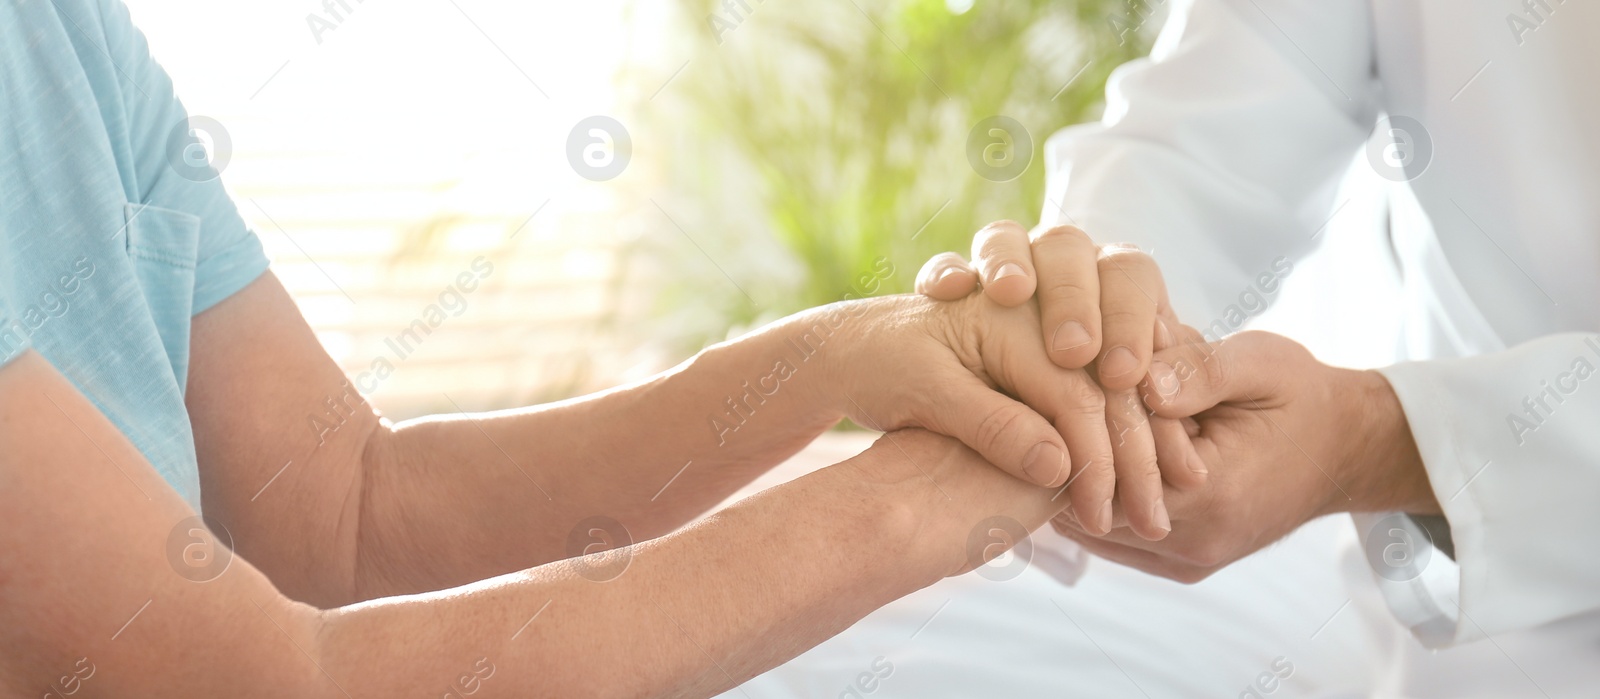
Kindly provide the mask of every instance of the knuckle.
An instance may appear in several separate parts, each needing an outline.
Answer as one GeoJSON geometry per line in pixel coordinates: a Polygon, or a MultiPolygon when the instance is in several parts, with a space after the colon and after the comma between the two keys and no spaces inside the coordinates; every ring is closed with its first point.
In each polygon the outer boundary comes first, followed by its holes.
{"type": "Polygon", "coordinates": [[[1148,421],[1145,407],[1139,399],[1139,392],[1135,389],[1113,391],[1113,395],[1109,397],[1105,409],[1109,415],[1126,420],[1141,426],[1146,425],[1148,421]]]}
{"type": "Polygon", "coordinates": [[[1086,464],[1087,468],[1083,478],[1091,483],[1099,485],[1104,497],[1110,497],[1114,494],[1117,464],[1112,452],[1106,451],[1092,457],[1086,464]]]}
{"type": "Polygon", "coordinates": [[[1179,382],[1184,386],[1194,385],[1209,389],[1224,386],[1229,374],[1225,353],[1217,350],[1224,344],[1232,341],[1231,337],[1217,342],[1191,345],[1176,355],[1170,363],[1179,382]]]}
{"type": "Polygon", "coordinates": [[[1074,483],[1073,488],[1075,493],[1083,492],[1084,506],[1094,505],[1098,506],[1101,499],[1112,494],[1116,479],[1114,459],[1110,452],[1092,456],[1084,463],[1082,476],[1078,479],[1082,484],[1074,483]]]}
{"type": "Polygon", "coordinates": [[[989,412],[978,425],[974,437],[977,442],[986,447],[997,447],[1003,444],[1021,428],[1021,422],[1026,418],[1026,410],[1018,405],[1008,405],[989,412]]]}
{"type": "Polygon", "coordinates": [[[984,226],[981,231],[1003,230],[1014,231],[1026,230],[1019,222],[1009,219],[999,219],[984,226]]]}
{"type": "Polygon", "coordinates": [[[1141,455],[1135,466],[1135,474],[1141,477],[1141,481],[1150,491],[1152,495],[1159,496],[1163,487],[1162,475],[1157,458],[1154,453],[1141,455]]]}
{"type": "Polygon", "coordinates": [[[1102,248],[1097,263],[1103,276],[1109,273],[1127,274],[1134,277],[1147,278],[1159,275],[1159,269],[1153,257],[1135,247],[1116,247],[1108,246],[1102,248]]]}
{"type": "Polygon", "coordinates": [[[1107,404],[1104,392],[1094,385],[1089,384],[1085,382],[1070,382],[1067,389],[1068,393],[1066,402],[1073,414],[1084,416],[1103,417],[1106,411],[1107,404]]]}
{"type": "Polygon", "coordinates": [[[1127,242],[1118,242],[1104,245],[1099,248],[1099,257],[1102,261],[1115,258],[1119,261],[1134,259],[1140,257],[1149,258],[1148,254],[1141,250],[1136,244],[1127,242]]]}
{"type": "MultiPolygon", "coordinates": [[[[1138,332],[1152,336],[1151,342],[1137,343],[1147,347],[1153,343],[1153,327],[1154,309],[1153,304],[1147,304],[1143,306],[1131,306],[1120,304],[1107,309],[1102,307],[1102,327],[1120,330],[1131,333],[1138,332]]],[[[1141,347],[1129,347],[1137,353],[1141,351],[1141,347]]]]}
{"type": "Polygon", "coordinates": [[[1090,285],[1090,280],[1075,278],[1070,275],[1040,275],[1047,277],[1040,282],[1036,293],[1042,298],[1061,302],[1076,301],[1085,308],[1079,309],[1080,313],[1097,306],[1098,296],[1097,289],[1090,285]]]}
{"type": "Polygon", "coordinates": [[[1026,231],[1016,221],[1002,220],[988,224],[978,231],[974,239],[974,250],[987,252],[999,246],[1010,247],[1016,243],[1025,241],[1026,231]]]}
{"type": "Polygon", "coordinates": [[[1064,243],[1076,245],[1083,245],[1092,250],[1093,243],[1088,234],[1079,227],[1068,224],[1061,224],[1046,229],[1036,234],[1033,243],[1038,244],[1053,244],[1064,243]]]}
{"type": "Polygon", "coordinates": [[[1252,344],[1273,343],[1283,338],[1272,332],[1256,329],[1248,329],[1235,334],[1235,338],[1252,344]]]}
{"type": "Polygon", "coordinates": [[[1233,339],[1240,340],[1248,346],[1267,348],[1275,354],[1286,355],[1296,360],[1313,359],[1315,358],[1305,346],[1281,335],[1267,331],[1259,330],[1247,330],[1237,334],[1233,339]]]}
{"type": "MultiPolygon", "coordinates": [[[[1223,353],[1210,352],[1200,358],[1201,374],[1206,385],[1210,387],[1219,387],[1227,385],[1231,370],[1228,365],[1228,361],[1223,353]]],[[[1205,352],[1209,345],[1199,351],[1205,352]]]]}

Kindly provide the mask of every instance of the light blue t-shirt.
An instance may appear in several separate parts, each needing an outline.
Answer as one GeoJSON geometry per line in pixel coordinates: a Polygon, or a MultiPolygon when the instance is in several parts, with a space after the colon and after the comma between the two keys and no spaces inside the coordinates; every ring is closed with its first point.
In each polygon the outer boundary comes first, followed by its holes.
{"type": "Polygon", "coordinates": [[[0,363],[8,363],[31,346],[85,393],[193,507],[200,507],[195,442],[183,398],[188,368],[191,318],[257,279],[268,265],[256,235],[247,228],[205,158],[167,75],[152,59],[144,38],[132,25],[126,7],[116,0],[0,0],[0,363]]]}

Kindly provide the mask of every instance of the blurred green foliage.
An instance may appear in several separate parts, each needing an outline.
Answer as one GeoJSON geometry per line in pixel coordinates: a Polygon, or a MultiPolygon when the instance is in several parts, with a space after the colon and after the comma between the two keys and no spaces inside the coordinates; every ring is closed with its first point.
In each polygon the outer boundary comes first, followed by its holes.
{"type": "MultiPolygon", "coordinates": [[[[696,206],[756,209],[755,224],[768,230],[710,232],[696,226],[706,250],[726,275],[683,280],[659,299],[664,306],[682,304],[689,293],[735,328],[862,292],[854,282],[883,255],[897,270],[875,293],[908,292],[923,261],[940,250],[967,252],[976,228],[998,218],[1014,218],[1029,225],[1037,220],[1042,205],[1045,139],[1060,127],[1098,117],[1105,81],[1112,68],[1148,50],[1150,16],[1165,0],[978,0],[965,9],[957,0],[735,0],[680,0],[681,19],[696,36],[686,65],[641,114],[675,146],[669,158],[674,186],[696,206]],[[980,119],[1000,114],[1020,122],[1031,135],[1031,162],[1020,178],[995,183],[979,175],[967,160],[967,136],[980,119]],[[791,260],[741,259],[737,237],[767,235],[781,242],[791,260]]],[[[715,228],[716,212],[694,218],[715,228]]]]}

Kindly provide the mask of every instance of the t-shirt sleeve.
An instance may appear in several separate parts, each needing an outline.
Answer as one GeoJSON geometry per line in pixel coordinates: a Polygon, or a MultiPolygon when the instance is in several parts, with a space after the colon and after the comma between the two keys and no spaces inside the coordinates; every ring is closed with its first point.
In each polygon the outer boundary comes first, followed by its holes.
{"type": "MultiPolygon", "coordinates": [[[[10,298],[11,292],[10,285],[0,279],[0,369],[7,365],[31,347],[30,337],[15,311],[10,298]]],[[[9,244],[9,237],[0,233],[0,260],[10,259],[12,254],[9,244]]]]}
{"type": "Polygon", "coordinates": [[[128,162],[140,191],[132,193],[142,203],[192,214],[200,219],[192,313],[197,315],[251,283],[269,267],[258,236],[246,225],[219,177],[231,156],[232,142],[224,125],[209,117],[188,114],[176,95],[170,77],[151,55],[146,39],[132,23],[127,7],[119,0],[100,0],[108,50],[119,71],[128,162]]]}
{"type": "Polygon", "coordinates": [[[29,338],[15,315],[11,313],[2,292],[0,292],[0,367],[7,365],[19,356],[31,346],[29,338]]]}

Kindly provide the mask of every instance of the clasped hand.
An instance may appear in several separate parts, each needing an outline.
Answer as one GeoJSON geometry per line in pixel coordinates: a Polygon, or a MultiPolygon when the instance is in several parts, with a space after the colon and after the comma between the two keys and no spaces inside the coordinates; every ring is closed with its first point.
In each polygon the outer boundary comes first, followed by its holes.
{"type": "Polygon", "coordinates": [[[1075,230],[1040,240],[1071,247],[1066,258],[1080,264],[1089,276],[1064,275],[1034,302],[1033,258],[1046,259],[1053,246],[1028,251],[1026,235],[1013,223],[987,227],[975,245],[986,294],[971,294],[979,275],[954,256],[937,258],[918,286],[947,302],[940,303],[913,296],[883,297],[826,306],[794,316],[774,330],[790,334],[790,347],[820,348],[829,375],[825,381],[804,382],[822,392],[813,400],[862,425],[884,431],[917,427],[957,438],[988,461],[1021,480],[1066,491],[1060,503],[1085,531],[1101,537],[1124,525],[1143,540],[1161,540],[1172,530],[1164,486],[1190,490],[1206,482],[1206,468],[1179,420],[1153,414],[1138,393],[1154,351],[1174,345],[1176,321],[1166,303],[1164,285],[1148,256],[1128,247],[1102,252],[1075,230]],[[1019,263],[990,264],[1011,253],[999,247],[1012,233],[1022,246],[1019,263]],[[1041,343],[1040,324],[1052,330],[1041,343]]]}
{"type": "Polygon", "coordinates": [[[1211,343],[1175,317],[1160,270],[1148,254],[1127,245],[1099,246],[1075,226],[1062,226],[1030,232],[1006,220],[980,230],[973,243],[973,264],[950,252],[931,258],[918,276],[917,291],[956,307],[987,303],[992,313],[1035,321],[1029,340],[1007,337],[1001,352],[1033,355],[998,383],[1030,405],[1057,422],[1072,458],[1071,505],[1051,521],[1057,530],[1103,557],[1178,581],[1195,582],[1286,534],[1312,518],[1332,512],[1395,509],[1438,511],[1398,400],[1380,373],[1327,367],[1291,339],[1252,331],[1211,343]],[[1072,388],[1063,394],[1041,395],[1041,375],[1072,388]],[[1104,421],[1098,431],[1086,423],[1104,421]]]}
{"type": "MultiPolygon", "coordinates": [[[[998,309],[1027,308],[1033,323],[1013,345],[1030,342],[1038,363],[1072,374],[1077,389],[1070,398],[1079,423],[1062,432],[1073,459],[1070,518],[1090,534],[1105,535],[1119,522],[1143,540],[1163,539],[1173,528],[1163,485],[1185,492],[1204,485],[1209,469],[1192,444],[1183,422],[1154,413],[1139,395],[1139,385],[1147,379],[1153,352],[1175,346],[1181,332],[1187,342],[1199,337],[1179,323],[1168,300],[1164,281],[1152,257],[1131,246],[1098,246],[1082,231],[1069,225],[1045,230],[1032,237],[1015,222],[1001,221],[981,229],[973,242],[973,265],[952,252],[930,259],[919,276],[917,289],[926,296],[959,304],[979,299],[998,309]],[[980,285],[984,294],[971,294],[980,285]]],[[[1030,396],[1022,395],[1023,403],[1035,405],[1030,396]]]]}

